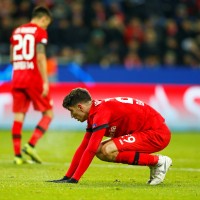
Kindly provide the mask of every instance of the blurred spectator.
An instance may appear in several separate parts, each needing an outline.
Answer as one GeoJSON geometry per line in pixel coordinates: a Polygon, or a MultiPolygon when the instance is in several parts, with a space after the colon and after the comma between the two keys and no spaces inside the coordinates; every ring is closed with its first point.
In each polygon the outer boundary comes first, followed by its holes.
{"type": "Polygon", "coordinates": [[[97,63],[101,63],[102,59],[106,56],[107,52],[107,46],[105,44],[105,34],[102,30],[98,30],[98,29],[92,32],[90,41],[88,45],[87,44],[85,51],[86,61],[87,65],[89,63],[93,64],[97,63]]]}
{"type": "Polygon", "coordinates": [[[111,52],[107,54],[101,59],[100,66],[103,68],[105,68],[113,66],[117,66],[121,64],[118,54],[114,52],[111,52]]]}
{"type": "Polygon", "coordinates": [[[63,47],[58,55],[59,61],[59,63],[64,64],[68,64],[68,63],[73,61],[80,65],[82,65],[84,63],[85,59],[83,51],[82,51],[79,49],[73,49],[70,47],[67,46],[63,47]]]}
{"type": "MultiPolygon", "coordinates": [[[[163,59],[163,64],[168,62],[166,59],[169,57],[170,57],[169,60],[172,56],[176,58],[176,63],[175,61],[174,65],[178,65],[182,63],[182,57],[181,59],[182,55],[182,52],[180,51],[180,47],[176,38],[174,37],[166,37],[165,39],[164,37],[162,51],[162,56],[164,56],[163,59]]],[[[168,61],[170,62],[172,61],[168,61]]]]}
{"type": "Polygon", "coordinates": [[[87,3],[88,8],[87,9],[87,22],[89,26],[95,29],[99,28],[103,28],[106,23],[107,17],[107,13],[106,8],[103,3],[102,1],[98,0],[93,0],[95,1],[90,1],[89,6],[87,3]]]}
{"type": "Polygon", "coordinates": [[[172,68],[175,67],[177,63],[177,59],[176,54],[174,51],[167,51],[164,55],[163,61],[163,65],[168,68],[172,68]]]}
{"type": "Polygon", "coordinates": [[[3,54],[7,54],[8,56],[9,52],[10,46],[8,42],[10,38],[13,28],[13,20],[12,18],[8,16],[9,17],[4,17],[1,19],[0,30],[1,30],[0,33],[0,53],[3,54]]]}
{"type": "Polygon", "coordinates": [[[31,17],[32,9],[33,9],[33,5],[32,1],[27,0],[24,0],[20,1],[18,6],[18,10],[16,14],[17,19],[18,18],[23,17],[28,18],[28,21],[31,17]]]}
{"type": "Polygon", "coordinates": [[[136,52],[132,51],[130,51],[126,56],[124,60],[124,64],[125,68],[129,69],[134,68],[141,68],[142,66],[142,62],[139,56],[136,52]]]}
{"type": "Polygon", "coordinates": [[[144,34],[144,41],[141,46],[140,50],[140,54],[143,59],[146,60],[146,59],[149,60],[149,59],[152,60],[153,58],[157,58],[161,56],[161,47],[160,43],[158,39],[157,32],[156,34],[155,30],[150,28],[151,29],[146,30],[146,32],[144,34]]]}
{"type": "Polygon", "coordinates": [[[73,49],[67,46],[65,47],[63,47],[58,55],[60,63],[63,64],[67,64],[69,62],[73,61],[73,49]]]}
{"type": "Polygon", "coordinates": [[[47,8],[52,8],[53,7],[55,2],[53,1],[55,0],[33,0],[34,3],[37,7],[37,5],[44,6],[49,7],[47,8]]]}
{"type": "Polygon", "coordinates": [[[126,44],[128,44],[132,39],[136,39],[137,40],[141,43],[143,42],[144,36],[144,32],[142,28],[142,24],[139,18],[134,18],[136,17],[133,18],[132,17],[128,23],[129,24],[125,27],[124,34],[124,39],[126,44]]]}
{"type": "Polygon", "coordinates": [[[49,82],[56,82],[57,80],[57,70],[58,66],[57,59],[55,56],[48,56],[47,61],[47,70],[49,82]]]}
{"type": "Polygon", "coordinates": [[[125,18],[125,14],[122,10],[121,6],[119,2],[114,1],[112,2],[111,2],[108,9],[109,9],[108,13],[109,17],[115,17],[121,21],[124,22],[125,18]]]}
{"type": "Polygon", "coordinates": [[[83,51],[77,48],[78,49],[74,49],[73,54],[73,61],[81,66],[84,62],[85,60],[83,51]]]}
{"type": "Polygon", "coordinates": [[[167,20],[165,30],[166,30],[166,34],[165,32],[166,36],[170,37],[168,36],[172,37],[176,37],[178,33],[179,29],[178,31],[178,26],[176,22],[174,21],[176,20],[171,19],[167,20]]]}
{"type": "Polygon", "coordinates": [[[147,68],[156,68],[161,66],[160,57],[158,55],[154,54],[150,54],[146,56],[144,60],[144,66],[147,68]]]}
{"type": "Polygon", "coordinates": [[[192,68],[200,68],[200,63],[199,65],[200,61],[199,63],[199,58],[195,57],[194,55],[190,53],[187,53],[183,55],[183,64],[186,66],[190,66],[192,68]]]}
{"type": "Polygon", "coordinates": [[[16,12],[17,6],[14,1],[15,0],[0,0],[0,9],[1,7],[0,13],[0,17],[4,18],[5,17],[13,17],[15,12],[16,12]]]}
{"type": "Polygon", "coordinates": [[[189,15],[187,14],[189,14],[187,8],[187,7],[184,3],[180,3],[176,6],[175,11],[175,16],[174,16],[177,23],[180,24],[183,20],[188,19],[189,15]]]}

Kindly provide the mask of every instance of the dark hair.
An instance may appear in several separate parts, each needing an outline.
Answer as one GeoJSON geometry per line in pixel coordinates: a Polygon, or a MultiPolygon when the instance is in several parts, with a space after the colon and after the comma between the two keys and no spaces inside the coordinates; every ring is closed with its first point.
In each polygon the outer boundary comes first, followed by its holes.
{"type": "Polygon", "coordinates": [[[45,7],[41,6],[36,6],[38,7],[35,7],[32,13],[32,18],[42,18],[40,17],[46,16],[50,18],[52,21],[52,15],[49,9],[45,7]]]}
{"type": "Polygon", "coordinates": [[[69,108],[67,107],[73,106],[77,104],[82,102],[83,103],[87,102],[92,100],[90,93],[86,89],[82,88],[76,88],[72,90],[71,91],[64,99],[63,102],[63,104],[62,104],[64,108],[69,108]]]}

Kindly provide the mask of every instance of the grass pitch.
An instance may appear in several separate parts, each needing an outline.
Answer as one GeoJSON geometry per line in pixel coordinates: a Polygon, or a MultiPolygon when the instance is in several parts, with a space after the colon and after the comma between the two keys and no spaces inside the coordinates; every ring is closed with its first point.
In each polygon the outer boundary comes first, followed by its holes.
{"type": "MultiPolygon", "coordinates": [[[[123,200],[133,199],[136,200],[191,200],[200,199],[200,156],[199,154],[200,134],[194,133],[173,133],[170,145],[161,153],[170,156],[173,160],[173,165],[169,171],[163,184],[156,186],[150,186],[145,184],[149,176],[149,171],[148,167],[131,166],[127,165],[110,163],[103,162],[95,158],[86,172],[78,184],[58,184],[44,182],[47,180],[62,178],[67,170],[74,152],[83,137],[83,133],[77,132],[50,131],[38,142],[37,150],[44,161],[43,165],[35,164],[30,165],[26,164],[19,166],[13,165],[13,152],[10,132],[0,130],[0,200],[60,200],[64,199],[77,200],[105,200],[103,199],[114,200],[118,199],[123,200]]],[[[23,145],[27,141],[30,136],[31,132],[27,131],[23,133],[23,145]]]]}

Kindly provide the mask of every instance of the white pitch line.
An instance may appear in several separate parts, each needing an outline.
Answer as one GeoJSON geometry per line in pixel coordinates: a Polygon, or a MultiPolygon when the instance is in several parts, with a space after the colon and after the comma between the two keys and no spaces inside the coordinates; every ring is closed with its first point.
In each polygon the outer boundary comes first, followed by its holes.
{"type": "MultiPolygon", "coordinates": [[[[120,168],[125,169],[132,168],[139,169],[143,169],[143,166],[136,166],[121,164],[117,163],[119,164],[91,164],[90,167],[103,168],[120,168]]],[[[170,170],[177,171],[184,171],[188,172],[186,171],[193,172],[200,172],[200,168],[176,168],[172,166],[170,169],[170,170]]],[[[61,163],[51,162],[45,162],[42,164],[47,165],[61,165],[61,163]]],[[[0,164],[10,164],[8,163],[12,164],[12,161],[10,160],[0,160],[0,164]]],[[[71,164],[69,163],[63,163],[63,165],[68,166],[71,164]]]]}
{"type": "MultiPolygon", "coordinates": [[[[108,164],[109,165],[101,164],[91,164],[91,168],[93,165],[93,167],[104,168],[134,168],[132,167],[136,168],[141,169],[144,167],[142,166],[138,166],[126,165],[122,165],[118,164],[114,165],[108,164]]],[[[187,171],[196,172],[200,172],[200,168],[174,168],[173,165],[170,169],[170,170],[181,171],[187,171]]]]}

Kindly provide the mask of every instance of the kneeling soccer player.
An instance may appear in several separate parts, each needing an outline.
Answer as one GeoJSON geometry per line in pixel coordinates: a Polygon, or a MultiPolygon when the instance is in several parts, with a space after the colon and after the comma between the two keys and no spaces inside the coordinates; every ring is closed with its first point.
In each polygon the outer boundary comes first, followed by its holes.
{"type": "Polygon", "coordinates": [[[159,155],[153,155],[151,154],[162,150],[169,144],[171,137],[170,131],[165,122],[164,118],[154,109],[140,100],[127,97],[119,97],[100,100],[92,100],[90,93],[85,88],[75,88],[63,99],[63,107],[69,110],[72,117],[81,122],[87,121],[86,133],[80,145],[75,153],[70,166],[67,172],[63,178],[58,180],[52,180],[49,182],[62,183],[77,183],[89,166],[95,155],[102,161],[121,163],[132,165],[148,166],[150,169],[150,179],[146,182],[150,185],[157,185],[162,183],[170,166],[172,165],[172,161],[170,157],[159,155]],[[102,141],[104,136],[110,137],[108,140],[102,141]]]}

